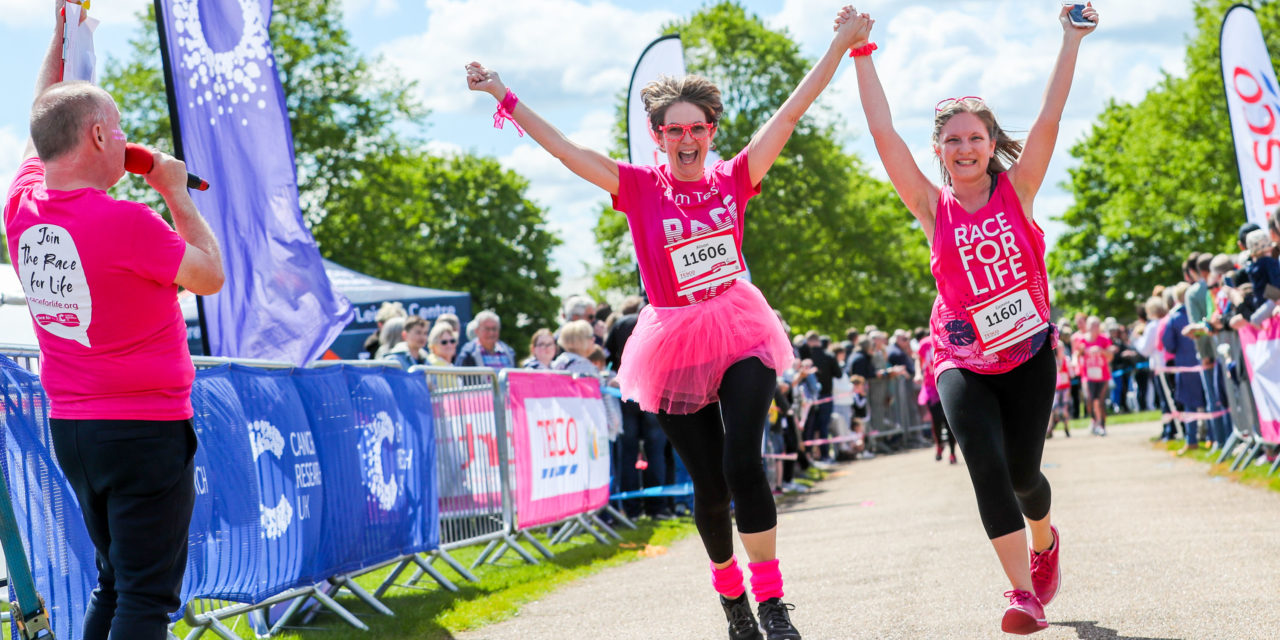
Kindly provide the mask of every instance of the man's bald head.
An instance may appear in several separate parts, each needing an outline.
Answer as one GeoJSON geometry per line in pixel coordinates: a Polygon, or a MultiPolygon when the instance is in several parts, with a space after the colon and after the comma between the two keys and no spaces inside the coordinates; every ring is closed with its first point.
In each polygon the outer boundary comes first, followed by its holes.
{"type": "Polygon", "coordinates": [[[114,100],[107,92],[88,82],[67,82],[54,85],[37,98],[31,112],[30,127],[32,141],[41,161],[50,162],[75,150],[96,123],[107,127],[114,107],[114,100]]]}

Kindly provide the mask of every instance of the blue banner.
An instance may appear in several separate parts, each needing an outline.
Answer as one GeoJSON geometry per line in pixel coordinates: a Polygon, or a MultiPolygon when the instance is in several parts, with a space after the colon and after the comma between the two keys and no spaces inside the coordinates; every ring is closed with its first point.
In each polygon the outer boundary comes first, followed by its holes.
{"type": "Polygon", "coordinates": [[[301,365],[320,356],[354,315],[348,299],[333,290],[316,245],[300,214],[290,123],[268,33],[272,0],[212,2],[192,0],[160,0],[160,27],[167,36],[167,57],[172,62],[168,82],[175,98],[170,110],[180,125],[182,148],[188,168],[211,183],[208,191],[191,194],[221,243],[226,276],[223,291],[204,300],[211,355],[276,360],[301,365]]]}
{"type": "Polygon", "coordinates": [[[232,381],[229,365],[198,371],[191,396],[194,412],[194,428],[200,444],[193,460],[196,496],[189,533],[188,561],[182,592],[183,603],[198,597],[216,598],[250,603],[272,589],[260,587],[260,564],[264,551],[259,512],[260,494],[247,426],[249,422],[232,381]]]}
{"type": "Polygon", "coordinates": [[[308,417],[287,369],[269,371],[238,365],[231,365],[231,379],[247,416],[251,453],[255,459],[261,501],[258,507],[264,547],[261,559],[264,584],[279,588],[310,584],[329,576],[314,573],[327,567],[317,566],[323,511],[323,475],[308,417]]]}
{"type": "Polygon", "coordinates": [[[439,547],[439,504],[435,471],[435,434],[433,409],[425,376],[387,368],[383,373],[396,398],[405,421],[405,447],[409,454],[402,464],[405,468],[405,488],[408,516],[411,522],[408,546],[401,551],[408,553],[425,551],[439,547]]]}
{"type": "MultiPolygon", "coordinates": [[[[435,476],[435,433],[430,393],[423,377],[388,368],[369,369],[342,367],[267,371],[234,364],[198,371],[192,393],[194,428],[200,444],[193,461],[196,496],[189,533],[189,551],[181,599],[208,598],[255,603],[294,587],[304,586],[407,554],[435,549],[439,542],[439,509],[435,476]]],[[[93,547],[84,526],[79,506],[56,461],[49,435],[47,400],[36,376],[0,356],[0,443],[5,453],[1,461],[37,588],[49,606],[57,638],[80,638],[84,611],[97,576],[93,547]]]]}
{"type": "MultiPolygon", "coordinates": [[[[0,462],[11,495],[2,497],[11,500],[22,541],[26,549],[36,590],[44,599],[50,614],[51,627],[56,638],[76,640],[82,637],[81,623],[91,592],[97,581],[95,553],[75,497],[55,459],[48,428],[48,402],[36,376],[0,355],[0,398],[3,402],[1,438],[4,452],[0,462]]],[[[13,640],[18,640],[17,630],[11,624],[13,640]]]]}

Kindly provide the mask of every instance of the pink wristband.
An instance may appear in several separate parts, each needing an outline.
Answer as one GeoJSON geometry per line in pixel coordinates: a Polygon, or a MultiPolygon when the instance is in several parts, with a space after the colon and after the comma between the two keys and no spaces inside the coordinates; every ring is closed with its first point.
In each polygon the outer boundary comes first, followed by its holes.
{"type": "Polygon", "coordinates": [[[874,43],[869,43],[849,51],[849,57],[858,57],[870,55],[874,51],[878,49],[878,46],[874,43]]]}
{"type": "Polygon", "coordinates": [[[499,104],[494,115],[494,127],[498,129],[504,129],[504,120],[510,120],[516,128],[517,132],[520,137],[524,136],[523,130],[515,120],[512,113],[519,101],[514,92],[508,89],[504,97],[499,104]]]}

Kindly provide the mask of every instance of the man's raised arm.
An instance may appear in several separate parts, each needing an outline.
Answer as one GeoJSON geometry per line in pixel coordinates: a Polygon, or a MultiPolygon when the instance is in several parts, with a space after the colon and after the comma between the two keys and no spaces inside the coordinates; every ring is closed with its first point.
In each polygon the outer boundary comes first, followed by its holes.
{"type": "MultiPolygon", "coordinates": [[[[37,76],[33,98],[33,103],[51,86],[61,81],[63,69],[62,51],[65,27],[65,16],[63,11],[65,4],[65,0],[55,0],[54,4],[55,12],[55,27],[52,38],[37,76]]],[[[37,155],[34,144],[29,136],[23,157],[24,161],[37,155]]]]}

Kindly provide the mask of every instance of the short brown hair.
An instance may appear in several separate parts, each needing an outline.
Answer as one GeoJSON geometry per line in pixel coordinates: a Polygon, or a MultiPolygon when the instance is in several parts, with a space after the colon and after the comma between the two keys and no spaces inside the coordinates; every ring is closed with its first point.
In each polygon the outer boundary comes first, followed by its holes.
{"type": "Polygon", "coordinates": [[[407,317],[404,322],[402,331],[408,333],[413,327],[422,326],[427,329],[430,329],[426,319],[417,315],[412,315],[407,317]]]}
{"type": "Polygon", "coordinates": [[[719,89],[711,82],[702,76],[688,75],[677,77],[662,75],[658,79],[647,84],[641,91],[641,97],[653,131],[658,131],[664,123],[666,110],[672,105],[678,102],[685,102],[699,108],[704,112],[708,123],[716,124],[724,112],[719,89]]]}
{"type": "Polygon", "coordinates": [[[29,124],[32,141],[40,159],[45,162],[54,160],[74,150],[78,145],[88,126],[107,120],[106,100],[110,100],[109,94],[90,83],[77,81],[56,84],[39,96],[32,108],[29,124]]]}

